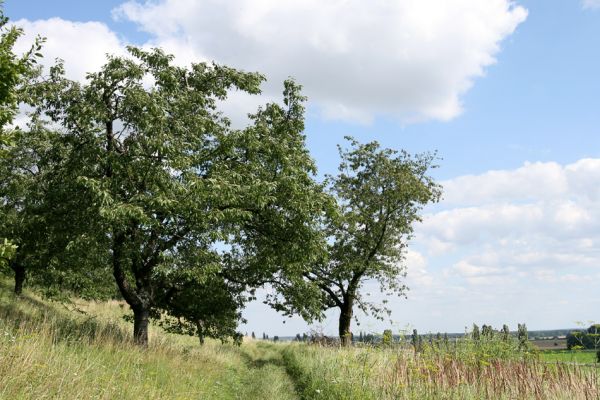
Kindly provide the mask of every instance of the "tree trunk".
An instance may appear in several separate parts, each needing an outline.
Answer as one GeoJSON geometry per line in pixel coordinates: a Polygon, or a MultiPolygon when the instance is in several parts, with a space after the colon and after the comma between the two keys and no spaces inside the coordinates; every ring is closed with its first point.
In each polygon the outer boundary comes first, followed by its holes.
{"type": "Polygon", "coordinates": [[[203,346],[205,341],[203,326],[203,325],[202,321],[198,321],[196,322],[197,332],[198,336],[200,345],[203,346]]]}
{"type": "MultiPolygon", "coordinates": [[[[121,294],[134,313],[134,342],[139,345],[147,346],[148,342],[148,329],[151,301],[150,290],[148,280],[139,278],[141,268],[131,268],[135,271],[139,271],[136,275],[136,287],[131,286],[128,281],[122,265],[123,249],[125,241],[125,235],[121,232],[116,232],[113,235],[112,251],[113,275],[121,294]]],[[[141,277],[146,278],[146,276],[141,277]]]]}
{"type": "Polygon", "coordinates": [[[149,314],[149,310],[144,307],[137,308],[133,310],[134,312],[134,342],[139,345],[146,346],[148,345],[148,336],[149,314]]]}
{"type": "Polygon", "coordinates": [[[14,263],[12,263],[11,267],[13,270],[15,274],[15,278],[14,293],[19,296],[22,294],[23,286],[26,276],[26,271],[24,266],[20,264],[14,263]]]}
{"type": "Polygon", "coordinates": [[[353,314],[353,303],[351,300],[347,299],[340,308],[339,327],[339,333],[341,345],[345,347],[351,345],[351,334],[350,327],[353,314]]]}

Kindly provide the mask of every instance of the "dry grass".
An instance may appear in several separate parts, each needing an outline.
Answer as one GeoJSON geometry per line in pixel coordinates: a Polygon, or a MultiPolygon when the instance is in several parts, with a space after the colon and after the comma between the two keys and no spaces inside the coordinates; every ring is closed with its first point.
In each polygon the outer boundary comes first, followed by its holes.
{"type": "Polygon", "coordinates": [[[303,346],[292,346],[285,350],[285,358],[291,372],[298,380],[306,398],[323,399],[535,399],[600,399],[600,384],[598,372],[595,368],[539,362],[535,357],[514,358],[505,360],[497,359],[480,360],[476,362],[452,353],[418,353],[405,349],[357,348],[346,349],[303,346]]]}
{"type": "Polygon", "coordinates": [[[118,318],[128,310],[117,303],[92,303],[76,302],[79,313],[70,305],[68,310],[61,305],[45,302],[31,295],[18,299],[9,294],[8,286],[0,282],[0,399],[222,399],[295,399],[293,387],[283,368],[275,363],[265,362],[259,369],[252,361],[261,359],[268,349],[260,349],[257,344],[246,344],[241,348],[210,341],[201,348],[196,338],[166,334],[153,327],[151,331],[151,345],[147,348],[140,348],[132,344],[129,324],[118,318]],[[282,382],[273,386],[274,381],[282,382]]]}

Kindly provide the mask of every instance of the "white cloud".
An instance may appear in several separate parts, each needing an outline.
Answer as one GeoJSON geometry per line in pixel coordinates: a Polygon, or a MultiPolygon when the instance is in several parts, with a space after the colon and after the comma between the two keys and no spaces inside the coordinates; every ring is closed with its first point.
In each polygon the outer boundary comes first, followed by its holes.
{"type": "Polygon", "coordinates": [[[428,247],[427,256],[431,259],[449,257],[459,258],[446,270],[446,277],[459,277],[471,285],[509,283],[517,277],[531,281],[578,283],[580,277],[600,275],[600,159],[582,159],[564,166],[557,163],[526,163],[523,167],[512,170],[491,171],[478,175],[463,176],[444,182],[447,199],[440,204],[447,209],[426,214],[423,224],[417,227],[417,239],[428,247]]]}
{"type": "Polygon", "coordinates": [[[282,80],[291,75],[304,85],[312,104],[318,104],[325,117],[369,122],[375,115],[384,114],[406,122],[423,119],[449,120],[462,112],[461,97],[495,60],[502,42],[527,17],[527,11],[509,0],[452,0],[415,0],[363,2],[359,0],[307,1],[281,0],[243,0],[224,2],[204,0],[164,0],[155,2],[129,1],[113,12],[116,17],[131,20],[153,36],[152,44],[164,46],[170,51],[207,60],[213,60],[248,70],[256,70],[267,74],[271,83],[266,86],[267,94],[279,94],[282,80]]]}
{"type": "Polygon", "coordinates": [[[106,61],[106,54],[125,54],[124,42],[104,24],[99,22],[75,22],[64,20],[60,18],[50,18],[52,19],[31,21],[24,19],[18,20],[13,23],[23,28],[25,34],[17,43],[16,50],[20,52],[27,50],[37,34],[47,38],[42,51],[44,57],[41,62],[47,66],[54,64],[56,57],[65,60],[65,69],[69,78],[77,80],[84,80],[86,73],[98,70],[106,61]]]}
{"type": "Polygon", "coordinates": [[[600,200],[600,188],[598,184],[600,177],[600,159],[581,159],[574,163],[563,166],[554,162],[544,162],[526,163],[521,167],[514,170],[499,170],[491,171],[478,175],[468,175],[459,177],[443,182],[444,190],[444,203],[450,205],[476,205],[498,203],[505,201],[516,202],[539,200],[549,201],[559,199],[577,198],[592,201],[600,200]]]}
{"type": "Polygon", "coordinates": [[[407,267],[407,275],[409,284],[413,283],[419,286],[428,286],[432,285],[433,281],[432,277],[427,270],[427,261],[425,257],[420,252],[410,249],[408,249],[405,254],[405,264],[407,267]]]}
{"type": "Polygon", "coordinates": [[[596,9],[600,8],[600,0],[583,0],[582,3],[583,8],[586,9],[596,9]]]}

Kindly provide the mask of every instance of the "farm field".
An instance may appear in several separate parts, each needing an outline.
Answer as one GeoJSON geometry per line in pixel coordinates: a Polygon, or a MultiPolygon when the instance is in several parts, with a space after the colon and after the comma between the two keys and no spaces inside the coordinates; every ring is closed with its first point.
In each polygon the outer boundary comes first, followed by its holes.
{"type": "Polygon", "coordinates": [[[560,350],[558,351],[544,351],[540,352],[540,360],[551,362],[559,362],[576,363],[591,364],[596,362],[596,352],[592,350],[580,351],[576,351],[560,350]]]}

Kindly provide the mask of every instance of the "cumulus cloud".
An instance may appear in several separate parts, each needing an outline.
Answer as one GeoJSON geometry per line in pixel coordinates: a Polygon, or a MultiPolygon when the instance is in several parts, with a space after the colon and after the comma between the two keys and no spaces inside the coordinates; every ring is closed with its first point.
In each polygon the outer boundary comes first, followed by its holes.
{"type": "Polygon", "coordinates": [[[600,179],[600,159],[582,159],[564,166],[557,163],[527,163],[519,169],[491,171],[478,175],[463,176],[444,182],[446,193],[446,209],[426,214],[423,224],[418,227],[417,237],[429,246],[428,257],[450,256],[454,251],[458,258],[446,271],[446,276],[461,276],[468,284],[489,284],[510,281],[517,278],[557,282],[563,281],[576,282],[575,276],[594,276],[600,273],[600,196],[598,190],[600,179]]]}
{"type": "Polygon", "coordinates": [[[600,159],[581,159],[574,163],[564,166],[554,162],[544,162],[526,163],[521,167],[514,170],[503,170],[491,171],[478,175],[466,175],[443,182],[444,190],[444,203],[450,205],[459,205],[497,203],[504,201],[518,201],[545,200],[545,201],[575,197],[594,201],[600,199],[600,188],[597,184],[600,177],[600,159]]]}
{"type": "Polygon", "coordinates": [[[227,2],[178,0],[164,0],[155,2],[128,1],[114,11],[114,16],[135,22],[153,37],[151,44],[163,46],[183,57],[192,55],[199,60],[213,60],[242,68],[266,73],[271,83],[265,87],[267,94],[279,93],[281,82],[290,75],[303,84],[313,104],[317,104],[325,117],[367,122],[377,115],[383,114],[407,122],[424,119],[448,120],[458,115],[462,109],[461,97],[496,59],[501,43],[527,17],[527,11],[509,0],[452,0],[414,0],[365,2],[358,0],[343,1],[241,0],[227,2]]]}
{"type": "Polygon", "coordinates": [[[414,284],[418,286],[429,286],[433,283],[433,279],[427,269],[427,261],[424,255],[417,251],[410,249],[408,249],[405,254],[405,264],[407,267],[407,275],[410,285],[414,284]]]}
{"type": "Polygon", "coordinates": [[[16,51],[23,52],[27,50],[37,35],[47,38],[42,51],[44,57],[41,62],[47,66],[54,64],[56,58],[64,59],[67,76],[72,79],[81,80],[85,78],[86,73],[98,70],[106,61],[106,54],[125,54],[124,41],[104,24],[99,22],[74,22],[58,18],[50,18],[52,19],[31,21],[24,19],[18,20],[13,23],[23,28],[25,35],[17,42],[16,51]]]}

